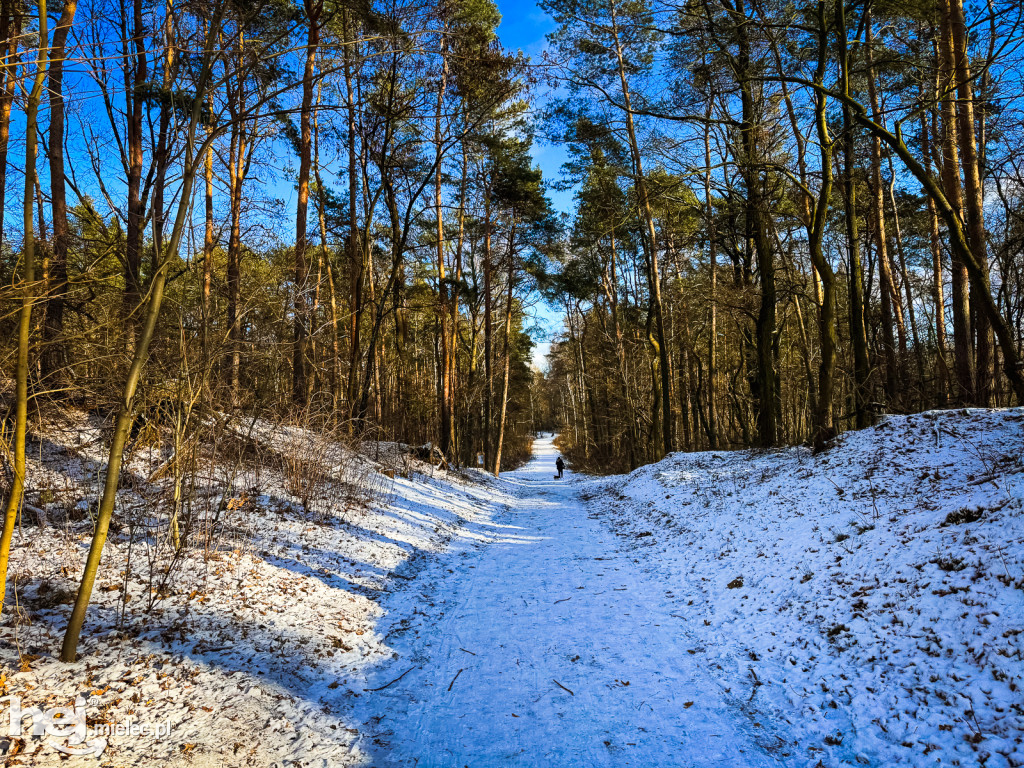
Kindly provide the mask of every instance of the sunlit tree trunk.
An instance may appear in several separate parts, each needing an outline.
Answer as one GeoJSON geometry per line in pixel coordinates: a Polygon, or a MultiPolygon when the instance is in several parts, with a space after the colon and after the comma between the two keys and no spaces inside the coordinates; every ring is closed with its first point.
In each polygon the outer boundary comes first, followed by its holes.
{"type": "MultiPolygon", "coordinates": [[[[214,154],[211,136],[214,129],[209,124],[206,129],[206,134],[209,145],[205,153],[204,168],[204,232],[203,255],[202,296],[201,302],[202,320],[201,342],[202,356],[205,365],[209,367],[211,363],[210,334],[210,323],[214,241],[214,207],[213,164],[214,154]]],[[[213,112],[212,93],[208,103],[209,113],[213,112]]]]}
{"type": "Polygon", "coordinates": [[[661,293],[661,279],[659,265],[658,241],[654,217],[649,198],[640,148],[634,122],[631,95],[623,49],[620,39],[615,0],[610,1],[613,37],[618,73],[622,94],[627,134],[633,166],[633,180],[645,229],[645,246],[648,251],[648,279],[654,332],[649,339],[656,355],[660,385],[661,444],[657,450],[659,456],[674,451],[674,424],[673,411],[671,358],[666,331],[661,293]]]}
{"type": "MultiPolygon", "coordinates": [[[[504,328],[505,335],[504,344],[504,368],[501,401],[498,422],[497,446],[494,460],[493,473],[496,478],[500,475],[502,455],[505,435],[511,364],[511,340],[513,305],[515,280],[514,259],[510,248],[507,281],[507,291],[504,328]]],[[[514,242],[515,230],[514,226],[509,236],[510,242],[514,242]]]]}
{"type": "Polygon", "coordinates": [[[484,250],[482,267],[484,284],[484,370],[485,384],[483,416],[483,439],[485,466],[492,467],[493,454],[492,449],[492,412],[493,390],[492,349],[492,292],[491,280],[492,262],[491,243],[492,235],[491,208],[488,182],[485,178],[484,201],[484,250]]]}
{"type": "Polygon", "coordinates": [[[984,196],[975,130],[975,119],[972,76],[967,41],[967,31],[962,0],[941,0],[943,22],[948,25],[951,47],[952,73],[955,78],[957,135],[964,187],[964,206],[971,250],[983,271],[984,284],[971,284],[970,297],[971,309],[976,329],[975,368],[975,402],[982,406],[991,406],[993,391],[993,336],[992,327],[986,315],[980,309],[979,291],[990,291],[986,236],[984,218],[984,196]]]}
{"type": "Polygon", "coordinates": [[[855,175],[856,170],[855,149],[855,136],[853,112],[848,100],[852,98],[850,82],[850,61],[844,0],[835,0],[835,14],[839,47],[840,79],[840,92],[844,99],[842,111],[843,121],[843,183],[847,245],[849,265],[849,295],[850,333],[854,356],[854,396],[855,422],[858,429],[870,426],[871,420],[868,404],[870,398],[869,385],[870,369],[867,347],[867,338],[864,317],[864,294],[863,271],[860,252],[860,239],[857,206],[855,175]]]}
{"type": "MultiPolygon", "coordinates": [[[[939,92],[942,120],[941,146],[942,152],[940,167],[943,190],[958,219],[963,220],[963,198],[961,185],[955,100],[955,77],[953,49],[947,7],[942,15],[942,22],[937,33],[939,72],[939,92]]],[[[971,320],[967,266],[954,251],[952,259],[952,314],[953,324],[954,370],[957,385],[956,400],[961,403],[970,403],[975,401],[974,362],[973,348],[970,330],[971,320]]]]}
{"type": "MultiPolygon", "coordinates": [[[[3,65],[0,80],[0,153],[0,214],[6,210],[6,194],[7,164],[10,130],[10,119],[18,82],[18,53],[21,34],[22,14],[16,11],[14,0],[0,0],[0,21],[3,25],[3,39],[0,43],[3,56],[3,65]]],[[[3,227],[0,225],[0,245],[3,245],[3,227]]]]}
{"type": "MultiPolygon", "coordinates": [[[[199,167],[195,160],[195,141],[210,73],[214,47],[206,44],[192,102],[190,119],[185,140],[182,184],[174,226],[166,251],[152,279],[144,317],[122,393],[109,452],[101,497],[97,512],[94,532],[79,588],[59,656],[63,662],[74,662],[79,640],[109,529],[119,483],[125,445],[131,429],[135,397],[160,315],[169,266],[180,245],[190,207],[192,190],[199,167]]],[[[215,39],[219,29],[223,6],[216,6],[206,40],[215,39]]]]}
{"type": "Polygon", "coordinates": [[[55,30],[49,56],[50,61],[48,85],[50,108],[50,120],[48,140],[51,210],[53,238],[49,275],[50,286],[46,303],[43,327],[43,345],[42,366],[43,376],[52,376],[64,367],[66,360],[63,338],[64,315],[67,292],[68,270],[67,261],[70,236],[66,200],[63,75],[67,38],[74,20],[77,0],[66,0],[55,30]]]}
{"type": "Polygon", "coordinates": [[[34,79],[26,104],[25,178],[23,200],[23,219],[24,237],[23,246],[22,295],[18,323],[18,343],[15,376],[15,422],[13,440],[13,480],[5,508],[3,528],[0,538],[0,614],[5,602],[7,576],[11,543],[23,500],[26,476],[26,447],[28,404],[29,346],[32,323],[32,310],[38,289],[35,272],[35,223],[33,217],[33,199],[37,177],[37,124],[38,112],[43,93],[48,61],[48,24],[46,0],[38,0],[39,42],[34,79]]]}
{"type": "Polygon", "coordinates": [[[450,345],[449,324],[451,320],[449,312],[449,289],[445,258],[445,242],[442,163],[444,146],[443,141],[443,121],[449,69],[447,51],[447,29],[442,32],[441,55],[441,71],[437,89],[434,135],[435,162],[434,197],[436,236],[436,266],[438,278],[438,335],[440,362],[437,379],[437,394],[439,417],[438,446],[443,455],[449,456],[453,441],[453,412],[451,370],[453,350],[450,345]]]}
{"type": "MultiPolygon", "coordinates": [[[[168,104],[161,104],[159,110],[157,142],[153,152],[153,163],[155,170],[153,189],[152,223],[153,241],[151,264],[151,272],[155,271],[164,245],[166,217],[164,194],[167,173],[171,159],[170,153],[172,106],[168,104]]],[[[165,14],[163,34],[164,40],[164,52],[162,72],[163,87],[167,92],[171,88],[175,58],[175,51],[173,43],[172,5],[168,1],[165,5],[165,14]]]]}
{"type": "MultiPolygon", "coordinates": [[[[144,152],[143,142],[144,100],[143,92],[148,76],[148,65],[143,4],[142,0],[131,0],[131,5],[122,10],[123,27],[125,31],[124,54],[122,65],[125,88],[126,149],[127,153],[127,192],[124,313],[127,317],[136,311],[142,298],[142,262],[146,203],[143,197],[142,183],[144,152]],[[131,31],[128,32],[127,14],[131,11],[131,31]]],[[[135,324],[130,321],[129,329],[135,324]]],[[[129,336],[135,335],[130,329],[129,336]]]]}
{"type": "Polygon", "coordinates": [[[309,301],[307,295],[309,275],[309,266],[307,262],[307,222],[311,160],[311,127],[316,61],[320,37],[320,17],[322,10],[322,0],[305,0],[304,8],[308,25],[300,111],[298,191],[296,213],[296,240],[294,252],[294,299],[292,373],[292,401],[300,406],[306,402],[308,395],[308,378],[306,360],[307,327],[309,323],[309,301]]]}

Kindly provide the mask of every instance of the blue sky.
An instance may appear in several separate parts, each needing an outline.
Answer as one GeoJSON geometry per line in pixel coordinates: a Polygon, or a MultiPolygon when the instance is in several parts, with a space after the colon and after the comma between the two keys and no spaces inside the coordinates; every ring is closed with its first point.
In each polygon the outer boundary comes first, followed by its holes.
{"type": "MultiPolygon", "coordinates": [[[[531,0],[495,0],[503,18],[497,32],[501,41],[506,48],[521,51],[535,60],[540,59],[546,44],[545,36],[556,28],[553,20],[531,0]]],[[[534,335],[536,345],[533,355],[534,364],[541,368],[546,368],[546,356],[550,347],[550,338],[563,329],[559,311],[538,303],[534,308],[535,322],[540,331],[534,335]]],[[[533,156],[548,181],[556,180],[566,156],[562,147],[538,141],[534,148],[533,156]]],[[[573,205],[573,195],[571,191],[551,192],[550,197],[555,208],[559,211],[570,212],[573,205]]],[[[538,87],[542,100],[544,86],[538,87]]]]}

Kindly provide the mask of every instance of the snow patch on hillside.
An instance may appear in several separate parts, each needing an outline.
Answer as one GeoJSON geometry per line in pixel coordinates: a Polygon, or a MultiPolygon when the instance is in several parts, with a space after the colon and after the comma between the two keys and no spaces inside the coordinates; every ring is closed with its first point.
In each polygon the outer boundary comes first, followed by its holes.
{"type": "Polygon", "coordinates": [[[393,655],[387,639],[377,632],[383,595],[412,577],[425,557],[460,539],[487,537],[489,512],[507,498],[477,473],[446,473],[411,458],[403,445],[364,444],[362,454],[311,431],[258,421],[232,426],[221,438],[245,440],[246,461],[202,463],[196,470],[199,512],[186,549],[176,556],[166,540],[170,481],[165,443],[132,451],[75,664],[63,664],[56,659],[88,547],[105,448],[104,425],[82,413],[49,425],[30,447],[29,500],[50,518],[42,528],[31,511],[14,538],[7,603],[0,625],[0,696],[19,696],[22,708],[69,707],[76,696],[85,698],[89,725],[170,722],[170,737],[112,736],[100,757],[62,757],[55,737],[32,738],[27,717],[23,737],[7,738],[8,705],[0,705],[0,751],[9,765],[126,766],[342,766],[366,763],[355,725],[345,717],[352,699],[363,694],[364,670],[393,655]]]}
{"type": "Polygon", "coordinates": [[[1024,410],[930,412],[912,416],[888,416],[875,428],[841,435],[828,450],[817,455],[806,449],[678,454],[583,492],[608,523],[636,549],[636,557],[664,572],[675,586],[671,597],[703,644],[695,649],[733,695],[782,724],[805,755],[823,765],[1024,766],[1024,518],[1021,511],[1024,494],[1024,410]]]}

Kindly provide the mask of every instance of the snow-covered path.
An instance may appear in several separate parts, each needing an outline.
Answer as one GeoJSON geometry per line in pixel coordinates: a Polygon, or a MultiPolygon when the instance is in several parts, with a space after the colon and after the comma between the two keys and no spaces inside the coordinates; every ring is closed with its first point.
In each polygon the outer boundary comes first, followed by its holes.
{"type": "Polygon", "coordinates": [[[770,732],[770,724],[749,713],[700,667],[707,660],[687,630],[687,596],[595,518],[577,494],[588,481],[552,480],[556,450],[549,438],[536,441],[532,462],[503,479],[519,501],[494,511],[488,536],[455,548],[426,566],[385,607],[397,623],[381,629],[397,657],[376,671],[366,688],[388,687],[362,694],[354,714],[364,734],[358,747],[371,756],[373,766],[736,766],[775,766],[783,764],[779,751],[764,748],[784,743],[770,732]]]}

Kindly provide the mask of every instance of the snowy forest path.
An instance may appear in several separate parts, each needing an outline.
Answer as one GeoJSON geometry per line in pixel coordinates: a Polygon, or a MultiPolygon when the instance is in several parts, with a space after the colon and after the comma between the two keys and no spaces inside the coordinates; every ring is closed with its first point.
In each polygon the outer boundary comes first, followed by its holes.
{"type": "Polygon", "coordinates": [[[536,441],[530,463],[503,477],[502,485],[516,497],[514,504],[495,503],[490,534],[436,557],[384,606],[397,623],[382,629],[397,657],[376,671],[366,688],[381,688],[361,695],[354,714],[364,734],[360,744],[376,768],[387,766],[669,766],[760,767],[784,764],[762,746],[779,742],[709,675],[686,630],[685,595],[642,561],[643,551],[616,536],[590,512],[580,493],[592,479],[553,479],[557,451],[550,436],[536,441]]]}

